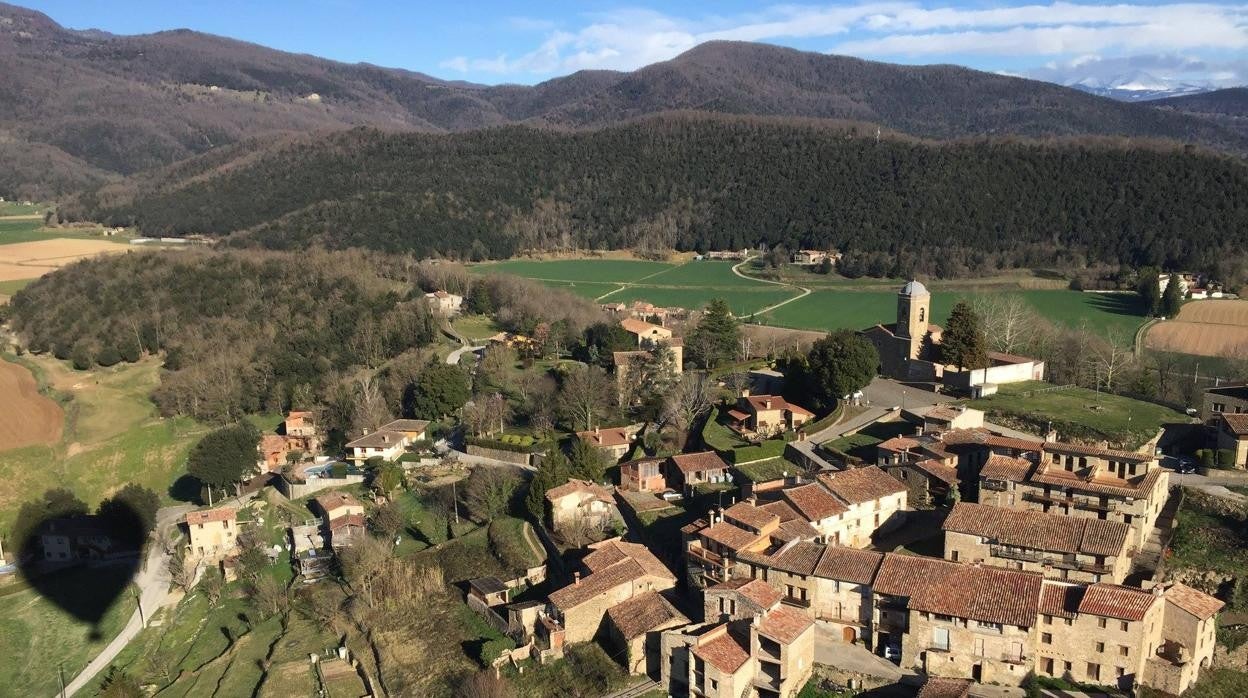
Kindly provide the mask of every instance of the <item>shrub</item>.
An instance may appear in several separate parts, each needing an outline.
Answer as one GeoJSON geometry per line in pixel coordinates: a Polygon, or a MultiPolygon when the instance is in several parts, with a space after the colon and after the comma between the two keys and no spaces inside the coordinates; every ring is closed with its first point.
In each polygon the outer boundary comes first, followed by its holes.
{"type": "Polygon", "coordinates": [[[110,346],[106,346],[100,351],[95,360],[101,366],[107,367],[115,365],[122,360],[120,352],[114,347],[110,346]]]}
{"type": "Polygon", "coordinates": [[[333,478],[337,479],[346,478],[348,468],[346,463],[342,462],[336,462],[331,465],[330,471],[333,478]]]}

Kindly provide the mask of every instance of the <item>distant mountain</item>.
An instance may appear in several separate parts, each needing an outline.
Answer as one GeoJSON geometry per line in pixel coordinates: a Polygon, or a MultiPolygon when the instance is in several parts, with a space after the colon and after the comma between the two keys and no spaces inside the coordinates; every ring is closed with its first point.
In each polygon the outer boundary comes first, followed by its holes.
{"type": "Polygon", "coordinates": [[[1066,83],[1066,85],[1089,93],[1122,101],[1135,102],[1196,94],[1209,91],[1214,88],[1203,85],[1160,78],[1141,70],[1135,70],[1107,79],[1089,77],[1066,83]]]}
{"type": "Polygon", "coordinates": [[[1148,105],[1162,110],[1182,113],[1189,116],[1204,119],[1225,129],[1237,132],[1248,138],[1248,87],[1237,87],[1212,91],[1194,95],[1161,99],[1147,103],[1148,105]]]}
{"type": "Polygon", "coordinates": [[[130,36],[66,29],[39,13],[0,3],[0,163],[0,194],[41,198],[88,187],[267,133],[334,130],[363,125],[392,130],[459,131],[517,123],[589,129],[661,112],[681,110],[863,121],[922,137],[940,139],[994,135],[1055,136],[1118,135],[1194,142],[1238,153],[1248,152],[1248,138],[1208,120],[1101,98],[1056,85],[949,66],[900,66],[751,43],[709,42],[672,59],[631,72],[585,71],[532,86],[482,86],[363,64],[346,64],[185,30],[130,36]]]}

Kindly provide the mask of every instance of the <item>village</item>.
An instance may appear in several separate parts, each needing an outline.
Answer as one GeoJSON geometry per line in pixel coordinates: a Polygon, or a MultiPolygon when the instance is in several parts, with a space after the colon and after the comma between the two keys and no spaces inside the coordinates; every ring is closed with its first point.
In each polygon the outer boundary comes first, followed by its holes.
{"type": "MultiPolygon", "coordinates": [[[[878,357],[864,383],[847,394],[798,405],[790,376],[766,363],[743,364],[733,375],[686,363],[689,311],[644,304],[605,303],[602,310],[630,345],[601,358],[611,376],[589,390],[608,393],[620,412],[608,417],[603,395],[589,396],[584,428],[559,441],[505,430],[505,415],[469,416],[489,405],[464,406],[459,430],[420,419],[394,418],[331,449],[315,408],[290,411],[276,430],[259,436],[252,472],[219,502],[181,514],[165,546],[172,582],[189,594],[207,577],[225,584],[274,573],[296,587],[345,584],[358,593],[367,550],[391,557],[451,545],[475,524],[496,551],[486,575],[446,579],[497,640],[477,660],[499,677],[557,661],[586,643],[599,645],[633,679],[619,696],[794,697],[809,685],[888,689],[925,698],[1019,695],[1016,687],[1092,687],[1180,695],[1213,666],[1223,588],[1199,588],[1166,576],[1165,555],[1184,493],[1175,480],[1194,470],[1164,453],[1165,427],[1130,448],[1023,431],[994,422],[967,402],[990,397],[1006,386],[1044,380],[1044,362],[990,351],[981,367],[962,368],[941,351],[950,330],[930,323],[931,299],[923,284],[913,280],[898,291],[896,322],[876,324],[854,335],[878,357]],[[646,413],[646,401],[687,390],[697,380],[684,415],[672,406],[646,413]],[[450,487],[450,496],[416,498],[416,494],[450,487]]],[[[1209,389],[1197,428],[1208,434],[1208,446],[1243,469],[1248,453],[1248,389],[1230,386],[1209,389]]],[[[120,554],[124,547],[89,517],[46,521],[38,532],[43,560],[50,565],[120,554]]],[[[318,676],[344,682],[360,695],[375,692],[377,677],[346,650],[321,659],[318,676]]],[[[455,357],[483,371],[491,352],[525,353],[537,339],[501,332],[455,357]]],[[[438,289],[425,298],[438,315],[451,319],[464,311],[464,297],[438,289]]]]}

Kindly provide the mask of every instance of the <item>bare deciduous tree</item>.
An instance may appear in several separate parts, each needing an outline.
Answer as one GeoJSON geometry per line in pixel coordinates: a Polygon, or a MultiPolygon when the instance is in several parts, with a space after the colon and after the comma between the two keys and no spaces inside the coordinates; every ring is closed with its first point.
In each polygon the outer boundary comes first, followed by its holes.
{"type": "Polygon", "coordinates": [[[563,381],[558,398],[560,411],[576,430],[586,430],[593,427],[601,413],[609,403],[614,389],[610,379],[599,366],[590,365],[582,367],[574,367],[563,381]]]}
{"type": "Polygon", "coordinates": [[[372,431],[393,419],[392,415],[382,393],[379,382],[370,375],[365,374],[356,379],[355,386],[356,402],[353,417],[353,427],[356,433],[362,433],[365,429],[372,431]]]}
{"type": "Polygon", "coordinates": [[[353,590],[361,594],[364,601],[370,607],[374,605],[374,587],[390,555],[389,546],[384,542],[366,535],[350,547],[345,549],[341,556],[341,560],[344,577],[353,590]]]}
{"type": "Polygon", "coordinates": [[[704,373],[690,372],[682,375],[680,380],[668,393],[665,399],[663,409],[663,419],[679,434],[678,438],[682,446],[689,430],[697,419],[710,409],[712,398],[712,388],[709,380],[704,373]]]}
{"type": "Polygon", "coordinates": [[[174,585],[186,592],[190,591],[194,582],[196,571],[196,565],[191,561],[187,559],[185,547],[181,547],[171,556],[167,559],[166,568],[174,585]]]}
{"type": "Polygon", "coordinates": [[[480,466],[473,470],[466,484],[466,499],[472,511],[478,516],[487,520],[491,520],[506,513],[518,485],[518,476],[509,467],[480,466]]]}
{"type": "Polygon", "coordinates": [[[493,671],[488,669],[469,676],[461,685],[457,693],[462,698],[514,698],[515,692],[507,681],[493,671]]]}
{"type": "Polygon", "coordinates": [[[1133,351],[1124,341],[1122,334],[1118,332],[1114,332],[1105,338],[1098,338],[1088,343],[1088,350],[1087,359],[1092,365],[1097,381],[1105,390],[1110,391],[1114,390],[1115,381],[1134,361],[1135,357],[1133,351]]]}
{"type": "Polygon", "coordinates": [[[1029,345],[1038,325],[1039,316],[1022,297],[1012,294],[983,294],[976,299],[973,305],[983,321],[983,326],[991,350],[1016,354],[1029,345]]]}

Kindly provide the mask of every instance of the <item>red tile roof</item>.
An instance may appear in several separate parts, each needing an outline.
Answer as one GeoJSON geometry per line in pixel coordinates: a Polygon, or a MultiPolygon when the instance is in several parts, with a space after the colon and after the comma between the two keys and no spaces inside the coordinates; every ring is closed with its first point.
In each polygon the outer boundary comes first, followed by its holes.
{"type": "Polygon", "coordinates": [[[740,556],[741,560],[754,563],[800,575],[809,575],[813,573],[824,551],[825,546],[811,542],[798,541],[786,545],[779,550],[769,555],[759,553],[755,554],[745,553],[740,556]]]}
{"type": "Polygon", "coordinates": [[[700,536],[734,552],[739,552],[756,544],[764,537],[760,534],[756,534],[727,522],[721,521],[699,532],[700,536]]]}
{"type": "Polygon", "coordinates": [[[364,506],[351,494],[346,492],[333,492],[317,496],[314,500],[323,511],[332,517],[334,511],[340,508],[349,507],[360,507],[364,506]]]}
{"type": "Polygon", "coordinates": [[[1057,442],[1047,442],[1042,446],[1045,452],[1053,453],[1092,456],[1131,462],[1145,462],[1155,460],[1155,455],[1133,451],[1125,451],[1071,443],[1057,442]]]}
{"type": "Polygon", "coordinates": [[[1072,618],[1076,617],[1086,586],[1061,583],[1046,580],[1041,593],[1039,612],[1047,615],[1064,618],[1072,618]]]}
{"type": "Polygon", "coordinates": [[[661,334],[666,334],[670,335],[671,331],[660,326],[649,323],[639,319],[630,317],[620,321],[619,326],[631,334],[637,335],[649,333],[655,330],[659,330],[661,334]]]}
{"type": "Polygon", "coordinates": [[[1012,482],[1021,482],[1025,480],[1035,464],[1026,458],[996,454],[992,454],[988,458],[982,468],[980,474],[980,478],[1012,482]]]}
{"type": "Polygon", "coordinates": [[[612,428],[600,429],[577,432],[577,436],[582,440],[594,446],[607,447],[626,445],[632,442],[634,431],[628,428],[612,428]]]}
{"type": "Polygon", "coordinates": [[[743,398],[750,406],[754,412],[765,410],[787,410],[796,414],[801,414],[807,416],[813,416],[813,413],[803,407],[786,401],[783,397],[772,395],[751,395],[743,398]]]}
{"type": "Polygon", "coordinates": [[[815,483],[784,489],[781,496],[808,521],[814,522],[844,513],[849,510],[845,506],[820,485],[815,483]]]}
{"type": "Polygon", "coordinates": [[[737,593],[761,608],[768,609],[774,606],[782,600],[782,594],[772,586],[761,580],[753,579],[735,579],[707,588],[707,592],[719,592],[728,591],[737,593]]]}
{"type": "Polygon", "coordinates": [[[675,581],[675,577],[665,565],[645,546],[640,544],[625,542],[618,539],[612,539],[590,545],[593,551],[585,557],[582,561],[586,568],[595,571],[609,566],[625,559],[631,559],[639,564],[650,575],[675,581]]]}
{"type": "Polygon", "coordinates": [[[1221,418],[1226,424],[1229,431],[1236,436],[1243,436],[1248,435],[1248,414],[1241,413],[1237,414],[1221,413],[1221,418]]]}
{"type": "Polygon", "coordinates": [[[785,542],[796,540],[812,541],[823,535],[809,523],[801,518],[782,522],[776,530],[771,534],[774,539],[785,542]]]}
{"type": "Polygon", "coordinates": [[[799,512],[783,500],[776,500],[759,506],[759,507],[778,516],[782,522],[797,520],[806,521],[799,512]]]}
{"type": "Polygon", "coordinates": [[[559,499],[573,494],[584,493],[603,501],[614,502],[611,489],[589,481],[572,479],[565,484],[549,489],[544,496],[547,500],[553,502],[559,499]]]}
{"type": "Polygon", "coordinates": [[[942,530],[982,537],[1007,545],[1060,553],[1081,553],[1091,555],[1119,556],[1125,552],[1130,526],[1124,523],[978,504],[960,502],[955,504],[942,526],[942,530]]]}
{"type": "Polygon", "coordinates": [[[873,585],[873,591],[886,595],[907,597],[931,584],[938,585],[958,568],[959,564],[934,558],[892,553],[885,553],[873,585]]]}
{"type": "Polygon", "coordinates": [[[835,545],[828,545],[814,570],[814,575],[821,578],[830,579],[858,584],[870,584],[881,564],[884,557],[882,553],[835,545]]]}
{"type": "Polygon", "coordinates": [[[1180,583],[1175,583],[1166,589],[1163,595],[1166,600],[1201,620],[1205,620],[1217,614],[1225,605],[1222,601],[1208,594],[1180,583]]]}
{"type": "Polygon", "coordinates": [[[839,498],[851,505],[878,499],[906,491],[905,485],[876,466],[870,466],[833,473],[823,473],[818,476],[820,482],[839,498]]]}
{"type": "Polygon", "coordinates": [[[714,450],[705,452],[684,454],[671,456],[671,460],[681,473],[688,474],[696,472],[727,469],[727,465],[714,450]]]}
{"type": "Polygon", "coordinates": [[[1129,587],[1111,584],[1097,583],[1087,587],[1078,609],[1079,613],[1108,617],[1131,621],[1138,621],[1143,619],[1156,598],[1152,593],[1129,587]]]}
{"type": "Polygon", "coordinates": [[[738,502],[724,511],[725,518],[761,530],[780,521],[776,514],[746,502],[738,502]]]}
{"type": "Polygon", "coordinates": [[[910,595],[909,609],[918,610],[986,622],[1025,627],[1035,625],[1044,577],[1039,574],[979,565],[958,565],[940,583],[925,585],[910,595]]]}
{"type": "Polygon", "coordinates": [[[609,608],[605,613],[627,641],[659,628],[686,624],[690,621],[658,592],[647,592],[609,608]]]}
{"type": "Polygon", "coordinates": [[[763,616],[758,628],[759,632],[783,644],[793,644],[800,636],[814,625],[814,620],[805,613],[794,608],[782,605],[769,611],[763,616]]]}
{"type": "Polygon", "coordinates": [[[1037,359],[1019,355],[1000,352],[991,351],[986,353],[988,358],[1001,364],[1017,364],[1033,362],[1037,362],[1037,359]]]}
{"type": "Polygon", "coordinates": [[[1059,469],[1049,468],[1044,470],[1039,469],[1028,478],[1028,482],[1053,485],[1097,494],[1144,499],[1149,497],[1157,481],[1166,472],[1159,468],[1151,468],[1147,474],[1132,480],[1126,480],[1110,477],[1100,477],[1089,479],[1059,469]]]}
{"type": "Polygon", "coordinates": [[[877,448],[894,452],[903,452],[921,447],[921,442],[915,438],[902,436],[896,436],[877,444],[877,448]]]}
{"type": "Polygon", "coordinates": [[[748,649],[728,631],[720,635],[695,646],[691,652],[722,672],[728,674],[733,674],[744,665],[749,658],[748,649]]]}
{"type": "Polygon", "coordinates": [[[916,698],[967,698],[973,681],[967,679],[945,678],[933,677],[928,679],[921,688],[916,698]]]}
{"type": "Polygon", "coordinates": [[[188,512],[186,516],[186,522],[191,525],[230,520],[235,520],[237,516],[237,510],[229,507],[221,507],[207,510],[188,512]]]}
{"type": "Polygon", "coordinates": [[[935,459],[927,459],[913,462],[908,465],[951,486],[956,486],[959,482],[956,468],[945,464],[935,459]]]}

